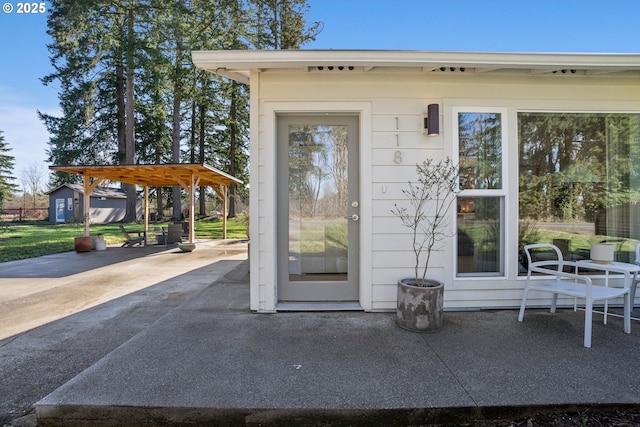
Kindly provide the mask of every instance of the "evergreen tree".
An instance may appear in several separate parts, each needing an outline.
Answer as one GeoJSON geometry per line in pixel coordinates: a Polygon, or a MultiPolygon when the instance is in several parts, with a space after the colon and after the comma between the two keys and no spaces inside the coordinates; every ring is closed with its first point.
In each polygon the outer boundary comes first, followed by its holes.
{"type": "Polygon", "coordinates": [[[309,8],[306,0],[250,0],[255,12],[252,28],[252,43],[258,49],[297,49],[306,43],[315,40],[315,36],[322,31],[322,22],[307,23],[303,17],[309,8]]]}
{"type": "Polygon", "coordinates": [[[0,132],[0,212],[3,212],[4,202],[7,199],[11,192],[17,190],[17,185],[11,182],[17,179],[13,176],[14,162],[15,158],[8,154],[11,150],[11,149],[5,141],[1,130],[0,132]]]}
{"type": "MultiPolygon", "coordinates": [[[[52,136],[49,143],[49,161],[55,164],[94,164],[107,163],[107,156],[114,151],[115,134],[117,127],[112,119],[113,111],[109,103],[113,96],[104,93],[114,94],[114,79],[105,64],[108,58],[106,54],[109,43],[105,38],[112,32],[103,16],[110,16],[110,11],[102,2],[84,1],[66,1],[54,0],[51,5],[48,23],[49,29],[48,33],[54,38],[54,43],[49,46],[54,72],[43,78],[43,84],[49,84],[57,80],[60,86],[59,99],[63,115],[58,117],[40,113],[41,118],[52,136]]],[[[56,183],[67,182],[78,178],[61,174],[57,176],[56,183]]]]}
{"type": "MultiPolygon", "coordinates": [[[[47,28],[54,41],[49,47],[54,71],[42,79],[46,85],[56,81],[60,86],[59,98],[62,115],[58,117],[39,113],[51,136],[48,149],[49,161],[55,164],[120,164],[182,162],[198,161],[209,163],[246,181],[248,164],[248,90],[244,85],[195,69],[190,60],[191,50],[297,48],[317,35],[320,24],[307,25],[303,17],[308,8],[305,0],[52,0],[47,28]]],[[[178,188],[166,205],[173,207],[173,217],[181,217],[180,192],[178,188]]],[[[54,184],[80,180],[78,176],[57,173],[54,184]]],[[[230,214],[234,216],[236,192],[245,197],[243,189],[231,188],[230,214]]],[[[130,188],[127,218],[134,219],[134,190],[130,188]]],[[[162,189],[156,189],[158,212],[162,214],[164,206],[162,189]]],[[[204,214],[205,193],[202,189],[200,213],[204,214]]]]}
{"type": "MultiPolygon", "coordinates": [[[[60,103],[63,113],[62,117],[40,114],[52,137],[50,138],[49,161],[56,164],[136,164],[135,150],[137,146],[135,139],[135,79],[138,53],[146,32],[144,16],[146,2],[133,0],[107,1],[88,1],[54,0],[50,9],[51,13],[48,22],[49,32],[55,41],[49,47],[55,72],[43,78],[45,85],[58,80],[63,88],[59,95],[60,103]]],[[[135,220],[135,186],[124,186],[127,190],[127,211],[125,221],[135,220]]],[[[74,181],[80,177],[57,173],[55,183],[74,181]]]]}

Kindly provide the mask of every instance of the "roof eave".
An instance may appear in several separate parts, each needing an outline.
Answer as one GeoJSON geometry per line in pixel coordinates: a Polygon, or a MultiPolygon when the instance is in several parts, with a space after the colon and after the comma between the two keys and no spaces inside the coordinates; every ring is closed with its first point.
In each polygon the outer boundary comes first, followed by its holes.
{"type": "Polygon", "coordinates": [[[640,55],[619,53],[505,53],[483,52],[408,51],[368,50],[220,50],[216,51],[192,51],[192,60],[197,67],[249,84],[250,70],[255,69],[305,69],[318,66],[353,66],[368,69],[391,67],[406,67],[431,68],[444,66],[489,69],[557,70],[566,68],[593,71],[640,71],[640,55]]]}

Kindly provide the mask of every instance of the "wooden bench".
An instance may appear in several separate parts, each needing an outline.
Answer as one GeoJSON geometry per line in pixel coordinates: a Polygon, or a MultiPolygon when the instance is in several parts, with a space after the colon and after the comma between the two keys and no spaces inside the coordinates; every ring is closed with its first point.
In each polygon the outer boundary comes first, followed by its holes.
{"type": "Polygon", "coordinates": [[[142,246],[145,242],[145,236],[143,231],[135,231],[137,234],[137,236],[133,237],[130,234],[124,227],[122,224],[119,224],[120,231],[122,232],[125,238],[125,242],[120,247],[132,247],[137,244],[142,246]]]}
{"type": "Polygon", "coordinates": [[[526,282],[518,319],[522,323],[529,292],[533,290],[552,294],[552,298],[550,312],[555,314],[558,296],[562,295],[585,300],[584,347],[591,347],[591,340],[593,309],[594,301],[604,301],[621,297],[624,297],[624,333],[630,333],[630,290],[628,285],[622,288],[594,285],[590,277],[576,273],[579,267],[578,263],[563,260],[562,254],[559,248],[550,244],[527,244],[524,249],[528,260],[528,269],[526,282]],[[557,260],[532,261],[532,250],[544,248],[554,250],[557,260]],[[568,272],[567,267],[576,272],[568,272]]]}

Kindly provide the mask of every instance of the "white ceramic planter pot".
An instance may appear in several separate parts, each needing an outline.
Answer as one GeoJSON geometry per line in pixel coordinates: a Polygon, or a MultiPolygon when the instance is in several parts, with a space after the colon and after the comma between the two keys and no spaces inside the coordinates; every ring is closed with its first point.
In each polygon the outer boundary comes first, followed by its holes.
{"type": "Polygon", "coordinates": [[[397,305],[396,322],[398,326],[409,331],[420,332],[435,332],[441,329],[443,325],[443,298],[444,284],[438,281],[429,279],[424,280],[428,286],[414,286],[415,279],[403,279],[398,282],[397,291],[397,305]]]}
{"type": "Polygon", "coordinates": [[[591,258],[594,262],[598,263],[605,264],[611,263],[614,259],[614,248],[612,244],[600,243],[591,244],[590,253],[591,258]]]}
{"type": "Polygon", "coordinates": [[[99,239],[98,238],[95,242],[95,247],[97,251],[102,251],[106,250],[107,245],[105,240],[99,239]]]}
{"type": "Polygon", "coordinates": [[[195,250],[196,248],[196,244],[194,243],[182,243],[177,246],[184,252],[191,252],[195,250]]]}

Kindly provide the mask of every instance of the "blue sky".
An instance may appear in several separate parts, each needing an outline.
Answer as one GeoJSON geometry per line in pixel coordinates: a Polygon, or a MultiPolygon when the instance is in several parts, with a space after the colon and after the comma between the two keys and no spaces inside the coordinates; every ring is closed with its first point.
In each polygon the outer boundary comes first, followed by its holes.
{"type": "MultiPolygon", "coordinates": [[[[313,43],[306,45],[304,49],[378,49],[503,52],[595,52],[640,53],[640,0],[307,0],[310,7],[308,21],[324,21],[324,29],[313,43]]],[[[19,177],[22,170],[33,164],[45,162],[48,137],[46,130],[37,117],[36,110],[54,114],[58,112],[57,86],[44,87],[39,79],[51,71],[46,44],[50,42],[46,32],[46,13],[17,14],[18,1],[0,0],[3,9],[0,15],[0,128],[16,159],[15,176],[19,177]],[[14,9],[9,13],[3,12],[8,3],[14,9]]]]}

